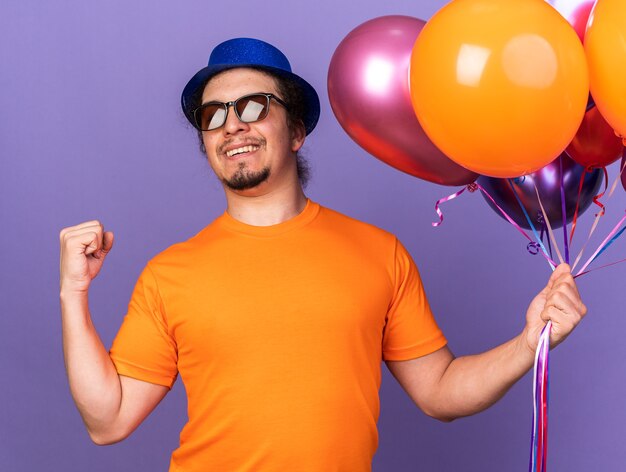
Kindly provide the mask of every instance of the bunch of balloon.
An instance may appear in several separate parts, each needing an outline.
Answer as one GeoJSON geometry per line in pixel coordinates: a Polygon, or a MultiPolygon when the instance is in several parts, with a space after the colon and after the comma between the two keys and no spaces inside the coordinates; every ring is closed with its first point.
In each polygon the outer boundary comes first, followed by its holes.
{"type": "Polygon", "coordinates": [[[429,20],[417,39],[411,56],[410,85],[413,106],[420,123],[428,136],[446,155],[459,164],[480,174],[501,178],[517,177],[537,171],[555,159],[572,140],[584,116],[588,94],[588,72],[583,47],[575,31],[557,11],[543,0],[456,0],[447,4],[429,20]]]}
{"type": "Polygon", "coordinates": [[[328,90],[330,102],[335,116],[348,135],[365,150],[390,166],[416,177],[442,185],[465,185],[475,180],[477,175],[452,161],[435,146],[425,134],[413,112],[409,90],[408,73],[412,48],[425,23],[420,19],[398,15],[375,18],[356,27],[340,43],[333,54],[328,73],[328,90]]]}
{"type": "MultiPolygon", "coordinates": [[[[533,207],[531,213],[516,223],[509,215],[505,216],[533,243],[532,239],[519,227],[527,220],[531,223],[539,210],[548,219],[538,194],[539,187],[550,194],[551,201],[557,191],[565,204],[566,171],[561,169],[564,159],[558,159],[559,173],[555,172],[553,162],[573,140],[585,115],[589,93],[587,64],[581,40],[568,21],[545,0],[454,0],[437,12],[422,30],[413,47],[410,69],[410,88],[413,107],[423,129],[436,146],[454,161],[472,171],[495,179],[480,178],[469,190],[479,187],[486,196],[485,185],[494,193],[501,191],[499,199],[512,212],[524,207],[523,196],[524,178],[518,180],[518,190],[508,179],[531,175],[525,178],[531,186],[525,205],[533,207]],[[536,193],[538,206],[529,200],[530,191],[536,193]]],[[[549,344],[551,325],[549,321],[540,336],[536,354],[533,419],[530,453],[530,470],[536,472],[546,471],[549,344]]],[[[568,168],[569,174],[584,173],[585,168],[572,163],[568,168]]],[[[591,197],[597,184],[597,175],[591,174],[588,185],[591,197]]],[[[539,241],[543,254],[553,268],[556,264],[539,241]]],[[[571,201],[577,184],[568,182],[567,190],[571,201]]],[[[560,212],[565,219],[561,224],[566,226],[566,212],[561,205],[560,212]]]]}

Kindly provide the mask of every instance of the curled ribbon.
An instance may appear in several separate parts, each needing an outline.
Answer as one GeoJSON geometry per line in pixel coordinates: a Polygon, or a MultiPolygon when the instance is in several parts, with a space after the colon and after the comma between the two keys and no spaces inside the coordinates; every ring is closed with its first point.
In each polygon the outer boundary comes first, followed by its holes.
{"type": "Polygon", "coordinates": [[[471,191],[469,192],[474,192],[476,188],[476,183],[471,183],[459,191],[447,197],[442,198],[438,200],[435,204],[435,210],[439,217],[439,222],[432,222],[432,227],[438,227],[443,221],[443,214],[440,208],[440,204],[447,202],[456,198],[462,194],[466,190],[471,191]]]}

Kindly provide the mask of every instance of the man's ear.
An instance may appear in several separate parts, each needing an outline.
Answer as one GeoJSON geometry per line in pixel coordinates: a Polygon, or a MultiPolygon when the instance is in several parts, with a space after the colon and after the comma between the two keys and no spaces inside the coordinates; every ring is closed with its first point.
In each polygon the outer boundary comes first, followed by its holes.
{"type": "Polygon", "coordinates": [[[301,121],[295,126],[294,126],[291,132],[291,136],[292,152],[297,152],[303,145],[305,140],[306,134],[304,125],[301,121]]]}

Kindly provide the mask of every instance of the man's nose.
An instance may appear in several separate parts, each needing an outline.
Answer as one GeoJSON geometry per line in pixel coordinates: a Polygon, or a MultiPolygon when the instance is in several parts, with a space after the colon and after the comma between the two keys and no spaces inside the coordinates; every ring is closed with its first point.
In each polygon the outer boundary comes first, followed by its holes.
{"type": "Polygon", "coordinates": [[[235,112],[233,104],[228,109],[226,120],[223,127],[225,134],[235,134],[249,130],[249,124],[242,121],[238,118],[235,112]]]}

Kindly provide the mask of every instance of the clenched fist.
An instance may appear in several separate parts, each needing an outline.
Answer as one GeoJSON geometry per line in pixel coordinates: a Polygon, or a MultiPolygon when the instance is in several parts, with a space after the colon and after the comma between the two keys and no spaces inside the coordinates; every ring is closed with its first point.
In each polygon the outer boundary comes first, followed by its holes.
{"type": "Polygon", "coordinates": [[[60,233],[60,282],[61,292],[87,292],[91,282],[98,274],[106,256],[112,248],[114,236],[112,232],[104,232],[104,227],[99,221],[93,220],[62,229],[60,233]]]}
{"type": "Polygon", "coordinates": [[[574,329],[587,313],[587,308],[582,301],[575,282],[570,270],[570,266],[566,264],[560,264],[552,274],[547,285],[533,300],[528,309],[526,317],[526,336],[528,347],[533,353],[536,349],[541,331],[548,321],[552,321],[552,327],[550,337],[550,348],[554,347],[564,340],[574,329]]]}

